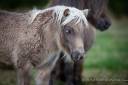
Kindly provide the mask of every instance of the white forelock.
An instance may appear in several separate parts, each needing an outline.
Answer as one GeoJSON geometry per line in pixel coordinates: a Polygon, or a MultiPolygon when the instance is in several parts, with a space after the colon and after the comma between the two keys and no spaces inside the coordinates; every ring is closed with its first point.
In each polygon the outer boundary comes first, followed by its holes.
{"type": "Polygon", "coordinates": [[[61,22],[64,15],[63,14],[65,10],[65,9],[69,9],[69,14],[66,18],[65,16],[65,19],[62,23],[62,25],[66,25],[67,24],[73,20],[76,19],[76,24],[82,21],[86,24],[87,27],[88,23],[87,20],[82,10],[77,9],[73,7],[63,6],[57,6],[53,8],[55,8],[55,11],[54,12],[56,13],[58,21],[60,21],[61,22]]]}
{"type": "Polygon", "coordinates": [[[56,6],[42,10],[35,10],[35,8],[32,12],[31,21],[32,23],[33,21],[39,13],[41,13],[45,12],[49,10],[53,10],[53,15],[56,14],[56,17],[53,17],[56,18],[57,21],[63,25],[65,25],[72,21],[72,20],[76,20],[76,24],[82,22],[83,21],[86,26],[88,26],[88,22],[82,10],[77,9],[73,7],[63,6],[56,6]],[[62,23],[63,16],[64,18],[64,13],[65,9],[69,9],[69,14],[66,18],[65,16],[65,19],[62,23]]]}

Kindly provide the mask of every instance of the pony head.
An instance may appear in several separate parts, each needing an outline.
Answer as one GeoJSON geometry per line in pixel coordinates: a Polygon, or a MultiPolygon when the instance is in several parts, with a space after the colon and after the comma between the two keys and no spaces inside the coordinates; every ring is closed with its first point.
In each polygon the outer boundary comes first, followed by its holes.
{"type": "Polygon", "coordinates": [[[75,61],[79,60],[83,58],[85,53],[85,49],[88,41],[85,41],[86,36],[88,36],[89,24],[86,18],[87,14],[88,16],[88,12],[89,10],[88,9],[82,10],[77,9],[73,7],[63,6],[54,6],[56,7],[52,7],[45,10],[40,10],[36,12],[32,19],[31,23],[33,23],[35,20],[40,23],[41,22],[45,22],[45,23],[49,20],[50,16],[53,22],[49,22],[55,25],[53,26],[52,27],[48,27],[52,30],[54,29],[57,31],[53,33],[55,34],[57,33],[56,39],[58,47],[59,47],[61,51],[63,51],[68,57],[68,55],[72,57],[71,58],[75,61]],[[49,19],[46,19],[44,18],[48,18],[49,19]],[[53,27],[55,26],[55,28],[53,27]],[[44,16],[45,14],[45,17],[44,16]]]}

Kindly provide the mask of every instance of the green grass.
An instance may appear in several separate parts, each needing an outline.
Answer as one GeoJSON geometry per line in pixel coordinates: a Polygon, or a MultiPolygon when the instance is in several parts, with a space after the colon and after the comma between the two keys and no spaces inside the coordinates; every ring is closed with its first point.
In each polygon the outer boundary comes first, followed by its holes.
{"type": "Polygon", "coordinates": [[[95,43],[92,49],[88,52],[87,56],[88,56],[85,60],[85,61],[84,65],[86,69],[91,68],[99,68],[99,69],[101,68],[117,70],[118,69],[127,69],[128,71],[128,57],[127,59],[128,55],[128,24],[124,24],[126,23],[123,21],[121,22],[116,22],[116,23],[114,22],[112,26],[108,31],[104,32],[97,32],[97,35],[95,43]]]}
{"type": "MultiPolygon", "coordinates": [[[[123,19],[118,21],[113,21],[112,25],[110,29],[104,32],[101,32],[97,31],[97,34],[95,43],[91,50],[88,52],[87,57],[85,60],[84,65],[83,79],[84,81],[88,81],[91,78],[97,81],[101,81],[99,80],[101,79],[109,81],[110,79],[117,81],[114,83],[115,82],[108,83],[110,84],[105,84],[105,85],[127,85],[127,83],[123,81],[126,80],[128,80],[128,46],[128,21],[127,19],[123,19]],[[116,82],[118,81],[116,80],[120,80],[120,82],[116,82]]],[[[88,85],[104,85],[104,84],[97,84],[93,83],[88,85]]]]}

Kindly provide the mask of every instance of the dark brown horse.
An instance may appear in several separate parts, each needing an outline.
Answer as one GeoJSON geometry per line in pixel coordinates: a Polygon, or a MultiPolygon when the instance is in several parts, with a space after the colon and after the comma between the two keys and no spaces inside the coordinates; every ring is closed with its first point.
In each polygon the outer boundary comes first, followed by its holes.
{"type": "MultiPolygon", "coordinates": [[[[111,23],[111,22],[106,12],[107,12],[107,6],[108,0],[52,0],[50,6],[59,5],[63,5],[72,6],[83,10],[83,9],[87,8],[90,9],[89,15],[87,17],[88,21],[95,27],[99,30],[101,31],[105,31],[106,30],[110,27],[111,23]]],[[[58,61],[55,68],[54,69],[51,76],[52,76],[51,78],[51,82],[54,82],[53,79],[56,80],[61,80],[67,83],[65,84],[67,85],[80,85],[82,77],[81,76],[82,71],[83,67],[83,60],[78,61],[73,64],[65,62],[65,61],[61,59],[61,60],[58,61]]],[[[61,57],[63,56],[63,52],[60,56],[61,57]]],[[[84,47],[88,50],[90,49],[88,48],[84,47]]]]}

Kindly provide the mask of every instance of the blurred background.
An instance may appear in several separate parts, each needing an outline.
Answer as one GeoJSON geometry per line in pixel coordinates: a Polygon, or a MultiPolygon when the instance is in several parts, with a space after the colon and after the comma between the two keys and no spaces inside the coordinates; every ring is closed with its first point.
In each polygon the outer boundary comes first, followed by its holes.
{"type": "MultiPolygon", "coordinates": [[[[97,34],[95,43],[91,50],[88,52],[87,56],[88,56],[85,60],[84,65],[83,80],[88,82],[85,83],[89,83],[89,85],[100,85],[98,83],[101,85],[104,85],[100,83],[106,82],[112,82],[108,84],[106,83],[105,85],[123,85],[128,85],[128,0],[109,0],[109,4],[108,5],[109,11],[108,13],[111,18],[112,22],[112,25],[109,30],[103,32],[97,31],[97,34]],[[93,84],[91,82],[90,84],[90,79],[93,83],[93,84]],[[95,82],[97,81],[97,80],[101,82],[95,82]]],[[[15,11],[16,10],[32,9],[33,7],[42,8],[46,7],[49,3],[50,0],[0,0],[0,9],[5,10],[15,11]]],[[[0,62],[0,85],[15,85],[16,80],[16,76],[14,71],[9,69],[11,69],[11,67],[9,67],[8,66],[8,70],[6,70],[4,69],[5,65],[4,67],[0,62]]]]}

